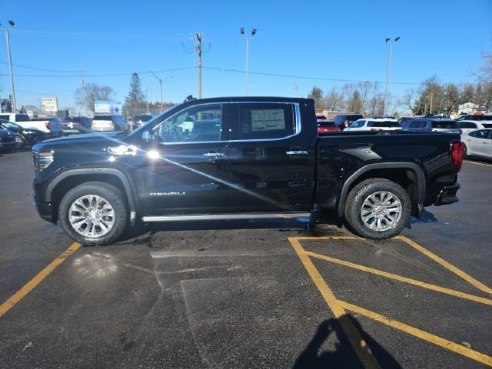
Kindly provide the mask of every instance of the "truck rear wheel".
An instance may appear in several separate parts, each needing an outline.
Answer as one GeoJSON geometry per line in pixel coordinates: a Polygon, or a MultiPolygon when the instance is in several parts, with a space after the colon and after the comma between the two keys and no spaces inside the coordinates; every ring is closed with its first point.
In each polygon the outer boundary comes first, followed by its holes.
{"type": "Polygon", "coordinates": [[[70,190],[63,198],[59,207],[59,218],[61,226],[68,235],[81,244],[90,245],[97,245],[108,244],[116,240],[121,236],[125,229],[127,221],[127,211],[124,199],[120,190],[114,186],[106,183],[98,182],[89,182],[80,185],[70,190]]]}
{"type": "Polygon", "coordinates": [[[349,229],[359,236],[370,239],[385,239],[393,237],[400,233],[409,220],[411,212],[411,204],[409,195],[400,185],[390,180],[379,178],[375,178],[366,180],[358,184],[350,191],[346,201],[345,214],[345,219],[349,229]]]}

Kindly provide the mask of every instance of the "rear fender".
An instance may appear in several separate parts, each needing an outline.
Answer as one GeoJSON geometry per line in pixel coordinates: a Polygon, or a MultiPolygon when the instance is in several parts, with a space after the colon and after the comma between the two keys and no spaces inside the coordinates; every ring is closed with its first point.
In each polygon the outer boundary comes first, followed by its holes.
{"type": "MultiPolygon", "coordinates": [[[[423,211],[426,191],[426,184],[425,175],[421,167],[415,163],[407,162],[386,162],[380,163],[369,164],[359,169],[355,172],[345,181],[338,201],[337,214],[340,219],[343,219],[344,210],[346,202],[347,196],[351,188],[352,188],[363,179],[367,178],[366,174],[371,171],[394,169],[402,169],[409,170],[414,174],[417,192],[416,197],[411,201],[416,203],[419,215],[422,210],[423,211]]],[[[382,177],[378,175],[377,177],[382,177]]]]}

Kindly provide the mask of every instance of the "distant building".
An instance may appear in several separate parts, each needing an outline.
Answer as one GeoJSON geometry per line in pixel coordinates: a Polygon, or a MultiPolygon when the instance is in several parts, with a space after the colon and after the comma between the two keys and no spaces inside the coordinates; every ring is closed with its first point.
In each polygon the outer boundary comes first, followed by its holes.
{"type": "Polygon", "coordinates": [[[469,102],[467,103],[465,103],[458,106],[458,115],[471,115],[477,113],[477,112],[480,107],[479,105],[469,102]]]}

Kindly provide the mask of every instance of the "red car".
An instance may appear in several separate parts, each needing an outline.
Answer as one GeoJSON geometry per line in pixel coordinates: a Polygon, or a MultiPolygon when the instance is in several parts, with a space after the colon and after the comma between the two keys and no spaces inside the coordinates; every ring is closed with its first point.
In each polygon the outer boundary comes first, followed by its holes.
{"type": "Polygon", "coordinates": [[[336,125],[334,121],[323,119],[318,119],[317,122],[317,130],[318,134],[323,134],[335,132],[340,132],[340,128],[336,125]]]}

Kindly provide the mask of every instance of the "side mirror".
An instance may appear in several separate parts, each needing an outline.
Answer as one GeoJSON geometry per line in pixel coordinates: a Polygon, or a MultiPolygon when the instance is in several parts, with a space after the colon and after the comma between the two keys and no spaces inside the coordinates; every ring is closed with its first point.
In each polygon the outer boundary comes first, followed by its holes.
{"type": "Polygon", "coordinates": [[[151,138],[151,135],[149,131],[148,130],[144,130],[146,131],[143,131],[141,135],[142,139],[143,140],[147,142],[150,142],[151,138]]]}

